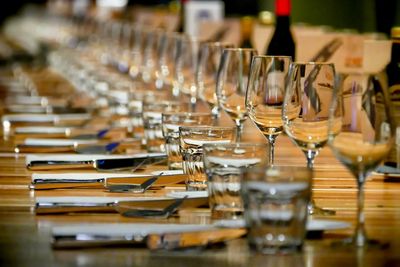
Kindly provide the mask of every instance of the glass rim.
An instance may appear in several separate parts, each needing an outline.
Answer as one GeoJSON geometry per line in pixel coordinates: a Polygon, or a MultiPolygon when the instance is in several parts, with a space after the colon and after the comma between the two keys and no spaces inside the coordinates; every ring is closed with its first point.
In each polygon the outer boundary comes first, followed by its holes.
{"type": "Polygon", "coordinates": [[[191,115],[198,116],[204,116],[208,115],[212,116],[212,113],[202,112],[193,112],[187,111],[189,112],[181,111],[176,112],[172,111],[165,111],[167,112],[162,112],[162,116],[166,115],[167,116],[173,115],[182,116],[193,116],[191,115]]]}
{"type": "Polygon", "coordinates": [[[291,63],[292,61],[293,63],[292,58],[291,56],[279,55],[272,56],[268,55],[254,55],[253,58],[261,58],[259,59],[266,58],[277,59],[281,58],[283,59],[287,58],[290,59],[291,63]]]}
{"type": "Polygon", "coordinates": [[[231,148],[238,147],[260,147],[260,148],[264,147],[268,147],[268,144],[266,143],[253,143],[244,142],[240,143],[225,143],[221,144],[211,143],[205,143],[203,146],[203,148],[210,147],[210,148],[215,147],[233,147],[231,148]]]}
{"type": "Polygon", "coordinates": [[[328,66],[330,65],[334,66],[336,65],[332,62],[313,61],[308,61],[310,62],[304,61],[294,61],[290,63],[292,64],[290,65],[298,65],[298,66],[302,65],[307,66],[324,65],[328,66]]]}
{"type": "Polygon", "coordinates": [[[181,126],[179,127],[179,131],[188,130],[236,130],[236,127],[234,126],[221,126],[205,125],[201,125],[197,126],[196,125],[192,126],[181,126]]]}
{"type": "Polygon", "coordinates": [[[286,171],[293,171],[293,173],[298,175],[300,173],[297,171],[309,173],[310,174],[310,178],[311,180],[314,176],[314,171],[311,169],[305,166],[300,166],[282,165],[278,166],[274,165],[275,166],[257,166],[246,168],[242,170],[242,174],[249,173],[262,173],[267,174],[268,171],[281,171],[279,170],[286,171]]]}

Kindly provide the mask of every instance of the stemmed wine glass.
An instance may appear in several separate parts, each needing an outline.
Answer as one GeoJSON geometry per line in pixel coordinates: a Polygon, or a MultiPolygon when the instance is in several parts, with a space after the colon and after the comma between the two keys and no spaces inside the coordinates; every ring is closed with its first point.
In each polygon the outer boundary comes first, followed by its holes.
{"type": "MultiPolygon", "coordinates": [[[[305,154],[307,161],[307,167],[313,170],[314,160],[320,150],[327,142],[328,138],[328,120],[330,108],[335,89],[335,69],[333,64],[316,62],[302,63],[292,62],[288,74],[288,82],[285,93],[282,112],[283,126],[286,133],[289,137],[305,154]]],[[[309,206],[309,214],[329,215],[334,213],[334,211],[328,210],[324,210],[315,206],[313,200],[309,206]]]]}
{"type": "Polygon", "coordinates": [[[205,42],[201,44],[199,55],[199,61],[197,65],[196,76],[196,83],[198,88],[199,96],[202,100],[206,102],[209,106],[213,115],[214,119],[218,119],[220,110],[217,101],[216,90],[217,72],[220,62],[223,49],[228,48],[232,48],[235,46],[229,43],[213,42],[205,42]]]}
{"type": "Polygon", "coordinates": [[[291,57],[287,56],[255,56],[252,61],[249,80],[246,97],[246,105],[249,117],[256,125],[265,136],[270,144],[269,149],[269,165],[273,167],[274,159],[274,149],[276,137],[283,131],[282,110],[283,99],[285,90],[285,79],[286,79],[291,61],[291,57]]]}
{"type": "Polygon", "coordinates": [[[245,106],[245,96],[248,83],[248,79],[252,57],[258,53],[255,49],[245,48],[228,48],[223,50],[219,67],[218,69],[217,78],[216,92],[218,103],[229,115],[235,123],[237,128],[237,132],[236,141],[239,142],[240,140],[243,127],[243,123],[247,118],[247,110],[245,106]]]}
{"type": "Polygon", "coordinates": [[[387,92],[377,77],[365,74],[346,74],[341,76],[340,83],[340,90],[335,92],[334,98],[329,119],[329,139],[328,143],[336,157],[353,173],[357,180],[358,193],[357,204],[357,223],[354,235],[352,238],[345,240],[344,244],[360,247],[372,246],[373,244],[380,245],[379,242],[369,240],[366,234],[365,227],[364,204],[364,185],[368,176],[380,163],[387,155],[393,145],[395,128],[392,118],[390,108],[391,104],[387,92]]]}

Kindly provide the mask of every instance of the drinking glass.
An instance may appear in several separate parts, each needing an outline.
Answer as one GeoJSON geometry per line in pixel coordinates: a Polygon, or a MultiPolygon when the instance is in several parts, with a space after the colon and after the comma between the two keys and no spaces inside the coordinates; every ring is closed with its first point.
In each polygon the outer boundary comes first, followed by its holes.
{"type": "Polygon", "coordinates": [[[173,91],[173,96],[177,97],[182,93],[189,97],[191,106],[191,111],[194,111],[197,101],[197,93],[198,95],[197,87],[195,81],[196,70],[198,62],[198,57],[200,45],[200,41],[194,38],[182,35],[178,39],[176,45],[176,55],[174,69],[174,81],[172,89],[173,91]]]}
{"type": "Polygon", "coordinates": [[[183,126],[208,125],[212,124],[212,113],[201,113],[179,112],[166,112],[162,114],[162,125],[163,135],[165,139],[165,146],[168,158],[168,166],[170,170],[182,169],[182,156],[180,152],[179,145],[179,127],[183,126]]]}
{"type": "Polygon", "coordinates": [[[233,44],[228,43],[214,42],[206,42],[201,44],[199,57],[199,61],[197,66],[196,77],[196,82],[198,89],[199,97],[208,104],[215,119],[219,118],[220,109],[217,102],[216,90],[217,76],[217,72],[220,62],[223,49],[228,48],[234,48],[233,44]]]}
{"type": "Polygon", "coordinates": [[[291,61],[291,57],[285,56],[255,56],[252,61],[248,86],[246,97],[246,105],[249,117],[256,125],[265,136],[270,144],[269,149],[269,164],[271,167],[274,163],[274,150],[276,137],[283,131],[282,110],[283,98],[285,90],[285,82],[291,61]]]}
{"type": "Polygon", "coordinates": [[[146,141],[146,147],[148,152],[165,152],[165,142],[162,130],[162,113],[170,111],[176,112],[183,111],[187,111],[188,103],[177,101],[162,101],[158,102],[144,102],[142,107],[143,111],[142,111],[144,130],[144,134],[146,141]]]}
{"type": "Polygon", "coordinates": [[[204,172],[203,157],[203,144],[208,143],[213,143],[224,144],[233,142],[235,135],[235,127],[201,126],[188,126],[179,128],[180,144],[180,149],[182,156],[184,173],[188,175],[186,183],[186,189],[189,191],[198,191],[207,190],[207,180],[204,172]]]}
{"type": "Polygon", "coordinates": [[[235,144],[204,144],[203,148],[204,154],[204,167],[208,182],[209,204],[211,211],[211,217],[214,221],[227,222],[231,221],[234,222],[243,218],[243,204],[240,195],[241,174],[242,170],[248,168],[256,166],[266,166],[267,160],[267,144],[233,143],[235,144]]]}
{"type": "Polygon", "coordinates": [[[311,191],[311,182],[313,173],[310,168],[300,167],[279,166],[281,167],[274,167],[260,168],[256,167],[245,169],[242,175],[241,193],[244,204],[244,211],[246,226],[249,231],[247,235],[249,246],[259,252],[266,254],[285,254],[300,251],[304,242],[306,233],[307,209],[307,204],[309,203],[311,191]]]}
{"type": "MultiPolygon", "coordinates": [[[[333,64],[329,63],[320,63],[316,62],[302,63],[293,62],[290,66],[288,77],[288,82],[285,93],[282,112],[283,125],[286,133],[295,145],[297,145],[305,154],[307,161],[307,167],[313,170],[314,160],[320,150],[327,142],[328,138],[328,120],[330,108],[334,92],[337,88],[335,86],[335,69],[333,64]]],[[[311,202],[309,209],[309,214],[316,214],[325,215],[334,214],[334,211],[326,210],[317,207],[311,202]]]]}
{"type": "Polygon", "coordinates": [[[252,57],[258,53],[255,49],[235,48],[228,48],[223,50],[222,56],[217,75],[217,82],[216,93],[219,105],[226,111],[235,123],[237,128],[237,133],[236,141],[239,142],[240,140],[243,127],[243,123],[247,118],[247,111],[245,105],[245,96],[248,83],[248,79],[251,61],[252,57]]]}
{"type": "Polygon", "coordinates": [[[391,110],[391,104],[387,92],[376,77],[368,75],[358,74],[346,74],[341,76],[340,83],[340,90],[336,91],[329,118],[329,139],[328,143],[334,154],[352,173],[356,177],[358,190],[357,197],[357,223],[354,236],[343,243],[344,244],[360,247],[369,247],[375,244],[379,245],[379,242],[373,242],[367,238],[365,227],[364,204],[364,185],[368,176],[381,162],[386,157],[394,143],[395,127],[391,110]]]}

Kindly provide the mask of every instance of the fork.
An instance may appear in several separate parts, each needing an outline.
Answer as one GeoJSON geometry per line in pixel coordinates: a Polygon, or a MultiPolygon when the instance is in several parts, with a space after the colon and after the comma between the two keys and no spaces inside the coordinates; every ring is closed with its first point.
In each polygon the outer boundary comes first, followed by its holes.
{"type": "Polygon", "coordinates": [[[167,218],[173,214],[184,201],[188,196],[189,195],[186,195],[182,198],[176,199],[173,203],[163,209],[164,210],[145,209],[129,210],[122,213],[123,216],[128,217],[146,217],[163,218],[167,218]]]}
{"type": "Polygon", "coordinates": [[[157,180],[163,173],[164,172],[159,173],[159,174],[148,179],[141,184],[138,185],[134,184],[120,184],[106,185],[106,189],[107,188],[109,192],[118,192],[118,193],[122,192],[139,193],[143,193],[154,184],[157,180]]]}

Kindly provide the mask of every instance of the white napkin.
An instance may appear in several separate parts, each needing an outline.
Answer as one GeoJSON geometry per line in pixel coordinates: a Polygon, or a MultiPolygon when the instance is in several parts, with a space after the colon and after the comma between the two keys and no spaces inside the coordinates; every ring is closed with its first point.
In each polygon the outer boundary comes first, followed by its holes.
{"type": "Polygon", "coordinates": [[[36,197],[35,200],[36,204],[54,203],[61,204],[66,204],[70,203],[77,204],[83,204],[87,203],[94,204],[104,204],[117,202],[124,201],[142,201],[161,200],[165,200],[172,199],[169,197],[127,197],[88,197],[70,196],[65,197],[36,197]]]}
{"type": "Polygon", "coordinates": [[[52,114],[15,114],[3,115],[2,117],[2,121],[19,122],[54,122],[58,121],[79,120],[86,120],[91,118],[90,114],[85,113],[77,114],[79,113],[75,113],[71,114],[56,114],[58,115],[52,114]]]}
{"type": "Polygon", "coordinates": [[[21,133],[19,134],[26,133],[46,133],[44,134],[58,133],[62,134],[67,132],[66,131],[71,128],[61,127],[50,127],[52,126],[46,127],[37,127],[31,126],[33,127],[16,127],[14,131],[16,133],[21,133]]]}
{"type": "Polygon", "coordinates": [[[75,139],[62,139],[32,138],[27,138],[24,140],[24,144],[26,145],[47,146],[51,147],[56,146],[69,146],[89,144],[95,144],[99,141],[96,139],[89,140],[75,139]]]}
{"type": "Polygon", "coordinates": [[[158,171],[154,171],[150,173],[153,175],[159,175],[161,173],[164,175],[175,175],[184,174],[183,170],[162,170],[158,171]]]}
{"type": "Polygon", "coordinates": [[[211,225],[191,224],[176,224],[134,223],[97,223],[93,224],[83,224],[63,225],[52,227],[52,236],[76,236],[78,240],[81,237],[83,241],[86,236],[90,235],[99,236],[116,236],[121,237],[138,236],[143,237],[150,234],[175,233],[199,231],[203,231],[216,229],[217,228],[211,225]]]}
{"type": "Polygon", "coordinates": [[[166,196],[174,198],[182,198],[186,196],[188,196],[188,198],[193,198],[208,197],[208,192],[206,191],[174,191],[167,193],[166,196]]]}
{"type": "Polygon", "coordinates": [[[71,180],[82,180],[103,179],[111,178],[124,177],[142,177],[147,175],[138,174],[134,174],[112,173],[34,173],[31,175],[32,183],[36,180],[62,180],[66,179],[71,180]]]}
{"type": "Polygon", "coordinates": [[[46,154],[42,155],[28,154],[26,157],[26,165],[30,164],[33,161],[88,161],[100,159],[119,159],[139,157],[151,157],[162,156],[166,153],[136,153],[138,154],[122,155],[110,155],[94,154],[90,155],[84,154],[62,154],[50,155],[46,154]]]}

